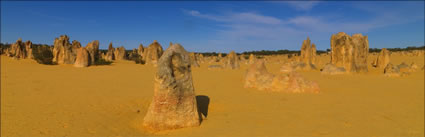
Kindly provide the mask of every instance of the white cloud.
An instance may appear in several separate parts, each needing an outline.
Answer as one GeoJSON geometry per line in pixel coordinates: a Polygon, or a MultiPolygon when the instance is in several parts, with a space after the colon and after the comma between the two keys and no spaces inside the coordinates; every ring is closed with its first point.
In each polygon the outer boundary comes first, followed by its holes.
{"type": "Polygon", "coordinates": [[[297,10],[304,11],[308,11],[312,9],[312,8],[318,4],[319,4],[319,1],[283,1],[288,4],[289,4],[289,5],[297,10]]]}
{"type": "MultiPolygon", "coordinates": [[[[339,32],[354,33],[366,33],[374,29],[391,26],[398,24],[402,24],[424,19],[423,12],[419,14],[415,11],[407,11],[402,8],[389,10],[388,8],[373,8],[374,6],[368,5],[368,7],[357,8],[355,5],[353,8],[363,11],[363,17],[352,18],[350,15],[338,16],[326,14],[321,14],[321,16],[305,15],[295,15],[286,19],[282,19],[271,16],[264,15],[256,12],[232,12],[221,14],[207,14],[192,10],[185,10],[185,13],[192,16],[206,19],[216,21],[218,26],[220,26],[216,31],[216,35],[207,42],[215,46],[222,46],[226,48],[233,45],[243,45],[246,50],[256,50],[265,49],[260,44],[268,45],[269,49],[272,43],[281,48],[295,49],[299,48],[299,44],[293,44],[295,43],[299,43],[308,36],[316,36],[314,40],[329,42],[330,34],[339,32]],[[276,45],[276,43],[281,43],[281,45],[276,45]]],[[[311,4],[309,0],[310,6],[301,7],[301,9],[311,9],[316,3],[311,4]]],[[[328,48],[328,45],[324,44],[322,48],[328,48]]],[[[296,3],[301,5],[302,2],[296,3]]]]}
{"type": "Polygon", "coordinates": [[[194,10],[182,10],[186,13],[192,16],[208,19],[221,22],[238,23],[250,23],[269,24],[280,24],[281,22],[281,20],[277,18],[269,16],[265,16],[254,12],[232,13],[229,13],[225,15],[217,15],[203,14],[198,11],[194,10]]]}

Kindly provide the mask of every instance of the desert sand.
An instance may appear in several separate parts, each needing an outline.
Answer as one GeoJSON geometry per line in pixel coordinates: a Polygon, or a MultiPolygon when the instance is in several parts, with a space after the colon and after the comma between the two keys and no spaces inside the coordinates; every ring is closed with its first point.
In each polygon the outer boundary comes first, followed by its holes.
{"type": "MultiPolygon", "coordinates": [[[[1,136],[14,137],[20,136],[27,137],[47,136],[66,137],[100,136],[104,137],[145,136],[187,137],[196,136],[234,136],[238,137],[253,136],[354,136],[358,137],[401,136],[424,136],[424,70],[419,70],[403,77],[387,77],[383,75],[382,69],[376,69],[368,65],[369,72],[364,74],[322,75],[319,70],[299,71],[307,79],[318,82],[321,92],[317,94],[296,94],[261,91],[251,88],[243,88],[243,80],[248,64],[240,63],[240,69],[228,69],[208,70],[209,63],[201,63],[199,68],[192,68],[192,73],[195,92],[198,96],[202,96],[204,100],[199,100],[207,111],[207,116],[199,127],[187,128],[162,132],[154,134],[146,132],[141,126],[153,95],[154,76],[156,68],[151,65],[142,65],[129,61],[116,61],[111,65],[76,68],[71,64],[55,65],[43,65],[29,59],[17,60],[1,55],[1,136]],[[205,101],[205,96],[210,99],[205,101]]],[[[421,69],[424,65],[424,56],[405,56],[393,55],[390,60],[394,64],[415,62],[421,69]]],[[[282,63],[275,61],[269,61],[266,65],[271,73],[278,74],[282,63]]],[[[330,56],[317,56],[317,67],[321,68],[330,61],[330,56]]],[[[369,64],[376,59],[377,55],[369,55],[368,60],[369,64]]]]}

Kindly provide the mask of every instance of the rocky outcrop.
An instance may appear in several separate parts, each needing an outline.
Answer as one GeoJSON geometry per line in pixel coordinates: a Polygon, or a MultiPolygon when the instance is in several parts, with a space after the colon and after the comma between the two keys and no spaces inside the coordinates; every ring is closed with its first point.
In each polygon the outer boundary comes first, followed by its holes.
{"type": "Polygon", "coordinates": [[[307,39],[303,41],[303,42],[300,52],[301,50],[301,54],[299,60],[300,58],[300,62],[303,62],[305,64],[313,64],[311,65],[315,64],[316,52],[316,48],[314,44],[311,44],[311,42],[308,36],[307,39]]]}
{"type": "Polygon", "coordinates": [[[55,38],[54,42],[53,53],[53,62],[57,63],[58,64],[74,64],[76,58],[77,50],[78,48],[79,50],[78,44],[72,45],[71,45],[69,41],[69,37],[66,35],[62,35],[58,38],[55,38]]]}
{"type": "Polygon", "coordinates": [[[74,67],[87,67],[89,66],[91,62],[91,58],[89,54],[89,50],[88,52],[84,47],[80,47],[77,51],[76,62],[75,60],[74,67]]]}
{"type": "Polygon", "coordinates": [[[345,74],[346,72],[345,68],[341,67],[338,67],[332,64],[329,63],[325,65],[321,70],[321,74],[335,75],[338,74],[345,74]]]}
{"type": "Polygon", "coordinates": [[[158,60],[161,56],[163,53],[163,49],[161,45],[160,45],[155,39],[153,43],[152,43],[145,49],[144,54],[144,58],[145,64],[154,64],[152,65],[156,66],[158,60]]]}
{"type": "Polygon", "coordinates": [[[344,69],[348,72],[366,72],[368,71],[367,66],[367,59],[369,50],[368,37],[361,34],[355,34],[351,36],[350,36],[343,32],[340,32],[337,34],[332,35],[331,40],[331,63],[338,67],[344,67],[344,69]]]}
{"type": "Polygon", "coordinates": [[[413,62],[410,66],[403,62],[401,64],[397,65],[393,65],[392,63],[388,63],[386,67],[384,69],[384,74],[385,76],[394,77],[406,76],[413,72],[417,71],[417,64],[416,66],[413,62]]]}
{"type": "Polygon", "coordinates": [[[377,58],[372,64],[373,67],[381,68],[385,68],[390,62],[390,53],[391,55],[390,51],[385,48],[383,48],[377,58]]]}
{"type": "Polygon", "coordinates": [[[278,92],[299,93],[319,93],[320,90],[317,83],[305,80],[301,75],[295,72],[291,72],[286,74],[275,75],[268,72],[266,68],[263,60],[260,60],[250,66],[247,71],[245,77],[245,83],[244,88],[256,88],[260,90],[274,91],[278,92]]]}
{"type": "Polygon", "coordinates": [[[157,72],[155,76],[154,93],[153,99],[144,118],[143,127],[150,131],[158,131],[182,128],[187,127],[200,126],[200,118],[198,114],[197,105],[192,79],[189,54],[187,52],[180,44],[174,44],[167,49],[157,62],[157,72]]]}
{"type": "Polygon", "coordinates": [[[252,64],[255,63],[256,57],[251,53],[249,57],[249,59],[248,64],[252,64]]]}
{"type": "Polygon", "coordinates": [[[111,42],[108,47],[108,50],[104,56],[103,59],[107,61],[111,61],[115,60],[115,58],[114,54],[115,50],[113,47],[112,42],[111,42]]]}
{"type": "Polygon", "coordinates": [[[125,60],[126,59],[126,55],[125,48],[122,46],[119,47],[114,50],[114,54],[115,60],[125,60]]]}
{"type": "Polygon", "coordinates": [[[100,56],[98,53],[99,53],[99,41],[97,40],[95,40],[91,42],[86,45],[85,49],[89,52],[90,60],[91,61],[90,64],[95,64],[95,62],[99,60],[100,56]]]}
{"type": "Polygon", "coordinates": [[[141,44],[140,44],[137,50],[138,55],[140,55],[143,60],[144,53],[143,55],[145,49],[143,45],[141,44]]]}
{"type": "Polygon", "coordinates": [[[235,52],[233,51],[231,51],[226,57],[224,67],[225,65],[225,68],[235,69],[239,69],[240,67],[239,60],[235,52]]]}
{"type": "Polygon", "coordinates": [[[25,42],[25,51],[27,54],[26,53],[26,58],[33,59],[34,57],[32,53],[32,42],[28,40],[28,41],[25,42]]]}
{"type": "Polygon", "coordinates": [[[25,46],[26,47],[24,43],[23,43],[21,38],[19,38],[16,42],[12,44],[8,50],[7,55],[11,57],[17,58],[18,59],[22,59],[26,58],[27,54],[25,48],[26,50],[25,46]]]}
{"type": "Polygon", "coordinates": [[[393,77],[397,77],[401,76],[400,69],[396,66],[391,63],[389,63],[384,69],[384,75],[386,76],[393,77]]]}
{"type": "Polygon", "coordinates": [[[138,51],[135,47],[132,51],[132,52],[129,53],[128,58],[130,59],[135,58],[139,56],[138,51]]]}
{"type": "Polygon", "coordinates": [[[192,67],[200,67],[198,59],[194,52],[190,52],[192,53],[189,53],[190,61],[192,67]]]}

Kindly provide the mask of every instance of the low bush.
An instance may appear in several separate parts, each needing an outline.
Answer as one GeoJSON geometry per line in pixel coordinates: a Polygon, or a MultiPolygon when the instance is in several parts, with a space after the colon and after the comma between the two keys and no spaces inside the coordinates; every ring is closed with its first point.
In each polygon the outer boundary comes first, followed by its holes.
{"type": "Polygon", "coordinates": [[[34,59],[37,63],[41,64],[50,65],[55,65],[55,63],[53,61],[53,54],[51,50],[51,47],[47,45],[33,45],[32,50],[32,52],[34,59]]]}

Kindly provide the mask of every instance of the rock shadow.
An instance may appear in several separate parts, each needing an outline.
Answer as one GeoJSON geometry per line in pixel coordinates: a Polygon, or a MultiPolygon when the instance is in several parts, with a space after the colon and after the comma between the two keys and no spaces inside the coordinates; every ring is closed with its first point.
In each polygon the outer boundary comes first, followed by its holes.
{"type": "Polygon", "coordinates": [[[199,117],[200,119],[200,123],[202,123],[203,119],[206,119],[208,115],[208,107],[210,102],[210,98],[207,96],[203,95],[199,95],[197,96],[196,97],[197,105],[199,117]]]}

